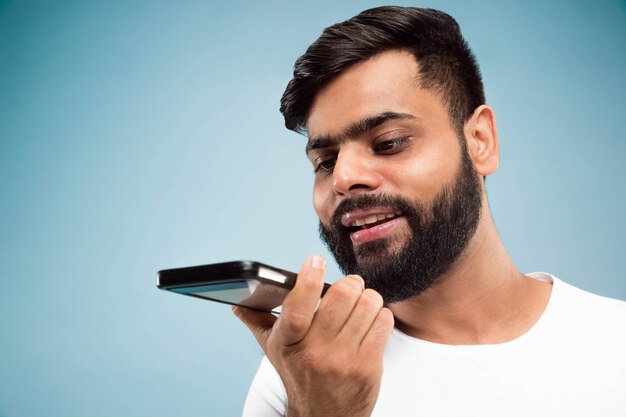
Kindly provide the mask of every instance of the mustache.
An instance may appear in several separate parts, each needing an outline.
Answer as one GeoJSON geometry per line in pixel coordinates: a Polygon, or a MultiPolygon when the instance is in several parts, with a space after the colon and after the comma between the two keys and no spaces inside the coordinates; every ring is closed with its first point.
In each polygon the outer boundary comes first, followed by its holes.
{"type": "Polygon", "coordinates": [[[342,216],[350,212],[360,209],[368,209],[382,207],[390,208],[395,211],[401,211],[405,214],[410,213],[415,213],[419,215],[423,215],[425,211],[424,206],[418,202],[412,202],[402,197],[382,193],[380,194],[364,194],[354,197],[348,198],[340,202],[331,217],[330,227],[335,229],[342,228],[341,220],[342,216]]]}

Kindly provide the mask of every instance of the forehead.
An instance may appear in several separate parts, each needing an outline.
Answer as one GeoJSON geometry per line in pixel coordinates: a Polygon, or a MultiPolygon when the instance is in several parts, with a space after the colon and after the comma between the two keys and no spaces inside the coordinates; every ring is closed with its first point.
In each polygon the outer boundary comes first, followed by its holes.
{"type": "Polygon", "coordinates": [[[418,64],[411,52],[394,50],[381,53],[367,60],[361,61],[347,68],[319,91],[312,104],[307,123],[307,130],[309,137],[332,134],[342,131],[349,124],[361,119],[388,112],[412,114],[421,118],[432,112],[445,112],[445,108],[441,105],[438,95],[430,90],[420,88],[418,75],[420,70],[418,64]]]}

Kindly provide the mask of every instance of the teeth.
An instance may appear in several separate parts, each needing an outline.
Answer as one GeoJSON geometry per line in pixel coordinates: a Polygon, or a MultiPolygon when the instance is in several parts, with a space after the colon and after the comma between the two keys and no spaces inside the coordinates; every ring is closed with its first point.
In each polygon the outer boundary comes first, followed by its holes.
{"type": "Polygon", "coordinates": [[[368,224],[374,223],[378,221],[377,215],[370,215],[365,219],[365,223],[368,224]]]}
{"type": "Polygon", "coordinates": [[[399,212],[384,214],[377,214],[371,215],[363,219],[358,219],[354,221],[351,225],[351,227],[357,227],[369,224],[375,223],[382,220],[387,219],[393,218],[401,214],[401,211],[397,211],[399,212]]]}

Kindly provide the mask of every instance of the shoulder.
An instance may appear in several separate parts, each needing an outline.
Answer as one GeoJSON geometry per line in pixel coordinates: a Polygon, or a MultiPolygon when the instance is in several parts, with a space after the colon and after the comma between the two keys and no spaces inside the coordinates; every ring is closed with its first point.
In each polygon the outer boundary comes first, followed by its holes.
{"type": "Polygon", "coordinates": [[[557,296],[564,305],[574,310],[579,311],[579,314],[586,314],[603,318],[626,319],[626,301],[620,300],[599,295],[581,289],[565,282],[557,278],[554,278],[554,290],[558,292],[557,296]]]}
{"type": "Polygon", "coordinates": [[[245,403],[243,413],[243,417],[247,417],[262,416],[266,417],[273,416],[284,416],[286,409],[286,393],[280,377],[273,366],[268,359],[264,356],[249,390],[245,403]]]}
{"type": "Polygon", "coordinates": [[[619,300],[594,294],[569,284],[553,276],[553,292],[548,307],[550,311],[546,311],[555,321],[561,329],[568,329],[576,333],[583,334],[592,338],[598,338],[595,342],[602,340],[622,346],[626,346],[626,335],[623,330],[626,326],[626,301],[619,300]]]}

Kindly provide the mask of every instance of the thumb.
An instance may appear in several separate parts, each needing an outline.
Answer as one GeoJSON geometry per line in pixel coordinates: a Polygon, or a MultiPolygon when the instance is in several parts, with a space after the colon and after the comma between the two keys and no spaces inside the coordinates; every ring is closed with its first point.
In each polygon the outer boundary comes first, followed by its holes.
{"type": "Polygon", "coordinates": [[[245,307],[233,306],[232,308],[233,312],[248,328],[252,333],[264,352],[266,352],[267,341],[271,333],[272,328],[277,319],[271,314],[266,312],[256,311],[245,307]]]}

